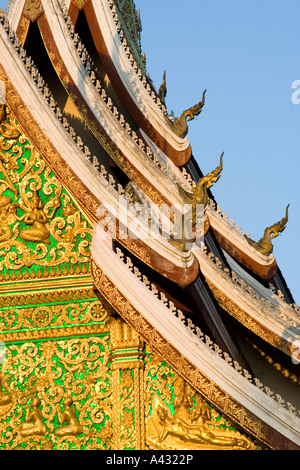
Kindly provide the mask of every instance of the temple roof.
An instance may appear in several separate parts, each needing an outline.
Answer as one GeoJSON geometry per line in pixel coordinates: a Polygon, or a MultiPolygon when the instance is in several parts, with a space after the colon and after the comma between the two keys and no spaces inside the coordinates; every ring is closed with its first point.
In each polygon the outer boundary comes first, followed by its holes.
{"type": "MultiPolygon", "coordinates": [[[[221,209],[215,202],[210,188],[221,176],[226,157],[216,161],[210,173],[204,175],[196,167],[185,127],[187,118],[201,112],[205,104],[205,92],[197,105],[183,113],[183,118],[174,123],[145,73],[140,42],[140,19],[132,1],[115,2],[111,0],[59,2],[55,0],[17,0],[13,5],[8,18],[2,14],[0,29],[0,79],[5,83],[7,107],[22,130],[43,157],[65,189],[81,207],[93,226],[92,253],[92,273],[95,286],[124,320],[128,323],[191,384],[211,402],[259,440],[272,448],[296,448],[300,445],[299,418],[292,408],[295,388],[287,386],[284,398],[269,386],[276,384],[277,376],[268,377],[270,383],[264,384],[263,378],[268,366],[261,359],[257,368],[257,347],[268,348],[285,364],[298,352],[299,346],[297,330],[299,311],[288,291],[280,292],[278,279],[281,275],[272,251],[262,252],[221,209]],[[186,215],[186,207],[199,204],[204,208],[201,239],[168,240],[159,231],[149,236],[147,223],[159,214],[164,222],[172,206],[171,226],[175,225],[175,217],[186,215]],[[147,210],[148,221],[136,225],[136,213],[120,212],[120,198],[131,206],[138,202],[147,210]],[[247,345],[241,340],[244,333],[247,337],[247,345]],[[157,213],[150,212],[154,204],[157,213]]],[[[3,116],[2,125],[3,136],[8,117],[3,116]]]]}

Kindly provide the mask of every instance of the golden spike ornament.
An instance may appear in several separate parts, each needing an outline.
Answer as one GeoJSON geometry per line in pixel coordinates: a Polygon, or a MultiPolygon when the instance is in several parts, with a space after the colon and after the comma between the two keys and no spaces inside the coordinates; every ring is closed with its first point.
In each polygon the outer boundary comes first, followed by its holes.
{"type": "Polygon", "coordinates": [[[286,208],[286,215],[280,221],[269,227],[265,229],[263,237],[257,242],[253,241],[249,237],[245,235],[245,237],[249,244],[255,248],[259,252],[266,256],[270,256],[273,251],[273,245],[271,240],[277,237],[285,230],[288,220],[288,211],[290,204],[286,208]]]}
{"type": "Polygon", "coordinates": [[[205,104],[205,97],[207,89],[203,93],[202,100],[197,104],[187,110],[184,111],[180,117],[181,118],[176,118],[172,121],[170,121],[172,125],[173,129],[176,134],[177,135],[182,138],[185,138],[188,132],[188,127],[187,122],[191,121],[202,112],[202,110],[205,104]]]}
{"type": "Polygon", "coordinates": [[[165,104],[165,100],[167,93],[166,76],[166,71],[164,71],[163,80],[163,81],[160,87],[158,92],[158,96],[164,106],[165,104]]]}

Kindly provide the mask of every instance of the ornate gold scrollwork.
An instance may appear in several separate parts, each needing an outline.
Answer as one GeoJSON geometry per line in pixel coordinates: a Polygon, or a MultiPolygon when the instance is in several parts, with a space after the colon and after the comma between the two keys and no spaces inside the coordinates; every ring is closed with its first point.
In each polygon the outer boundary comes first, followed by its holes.
{"type": "Polygon", "coordinates": [[[111,376],[109,372],[109,335],[99,337],[77,338],[17,344],[11,344],[7,351],[7,358],[2,367],[1,374],[6,387],[0,385],[0,448],[15,449],[62,449],[71,445],[75,448],[100,449],[110,448],[112,432],[112,397],[111,376]]]}
{"type": "Polygon", "coordinates": [[[13,119],[7,120],[7,111],[2,112],[2,119],[6,119],[1,125],[0,134],[0,245],[0,272],[4,269],[17,271],[24,267],[39,266],[50,268],[65,263],[70,263],[74,266],[77,262],[88,263],[90,258],[89,249],[89,242],[92,234],[92,230],[83,216],[73,203],[69,195],[63,190],[62,186],[47,166],[44,160],[23,135],[17,123],[13,119]],[[4,125],[10,125],[10,134],[16,138],[8,138],[6,134],[7,128],[3,129],[4,125]]]}
{"type": "Polygon", "coordinates": [[[40,0],[27,0],[24,7],[23,13],[26,18],[33,22],[35,22],[38,18],[44,11],[43,6],[40,0]]]}

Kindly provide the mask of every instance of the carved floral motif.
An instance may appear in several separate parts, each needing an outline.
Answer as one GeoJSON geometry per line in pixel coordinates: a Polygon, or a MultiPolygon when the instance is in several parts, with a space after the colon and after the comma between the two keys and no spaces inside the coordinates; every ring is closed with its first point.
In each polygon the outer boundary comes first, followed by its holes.
{"type": "Polygon", "coordinates": [[[92,232],[91,228],[60,183],[51,171],[42,157],[33,147],[23,134],[15,121],[12,119],[5,121],[7,130],[8,125],[11,131],[16,130],[10,139],[4,131],[0,137],[0,270],[2,274],[9,270],[17,271],[25,267],[39,266],[46,268],[50,268],[65,264],[88,263],[90,257],[89,248],[92,232]]]}
{"type": "Polygon", "coordinates": [[[44,11],[42,4],[40,0],[27,0],[24,7],[23,14],[26,18],[33,22],[35,22],[37,19],[44,11]]]}

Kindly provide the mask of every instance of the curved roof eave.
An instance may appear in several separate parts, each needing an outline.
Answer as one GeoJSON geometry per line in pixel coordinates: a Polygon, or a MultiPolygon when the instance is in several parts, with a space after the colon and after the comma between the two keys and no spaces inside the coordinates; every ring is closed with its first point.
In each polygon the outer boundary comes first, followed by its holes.
{"type": "MultiPolygon", "coordinates": [[[[187,163],[191,155],[191,147],[187,138],[182,138],[177,136],[166,122],[166,118],[159,107],[153,100],[144,86],[129,60],[119,36],[118,31],[109,4],[108,0],[100,0],[95,2],[91,1],[83,8],[91,31],[96,48],[104,64],[111,81],[126,107],[132,114],[137,123],[149,136],[155,143],[177,166],[181,166],[187,163]]],[[[73,4],[70,4],[70,9],[78,8],[73,4]]]]}
{"type": "Polygon", "coordinates": [[[298,449],[300,445],[299,418],[291,414],[255,385],[249,381],[227,362],[210,346],[204,343],[184,322],[184,318],[179,318],[139,280],[136,274],[130,271],[114,252],[109,241],[105,240],[99,229],[93,239],[92,248],[92,273],[95,286],[125,321],[129,323],[146,342],[161,356],[189,383],[213,405],[257,439],[274,449],[298,449]]]}
{"type": "MultiPolygon", "coordinates": [[[[33,144],[45,159],[60,181],[79,203],[87,215],[93,220],[98,220],[99,205],[118,205],[118,193],[85,157],[76,144],[60,123],[32,79],[14,48],[7,38],[2,26],[0,26],[0,79],[5,83],[7,103],[20,126],[33,144]],[[18,91],[22,89],[22,98],[18,91]]],[[[183,253],[173,247],[165,240],[158,240],[150,239],[140,240],[138,235],[134,234],[134,242],[127,244],[126,240],[120,239],[121,244],[126,246],[135,256],[145,261],[145,252],[149,253],[146,262],[163,275],[172,274],[174,282],[192,283],[198,272],[198,264],[194,257],[191,253],[183,253]]]]}

